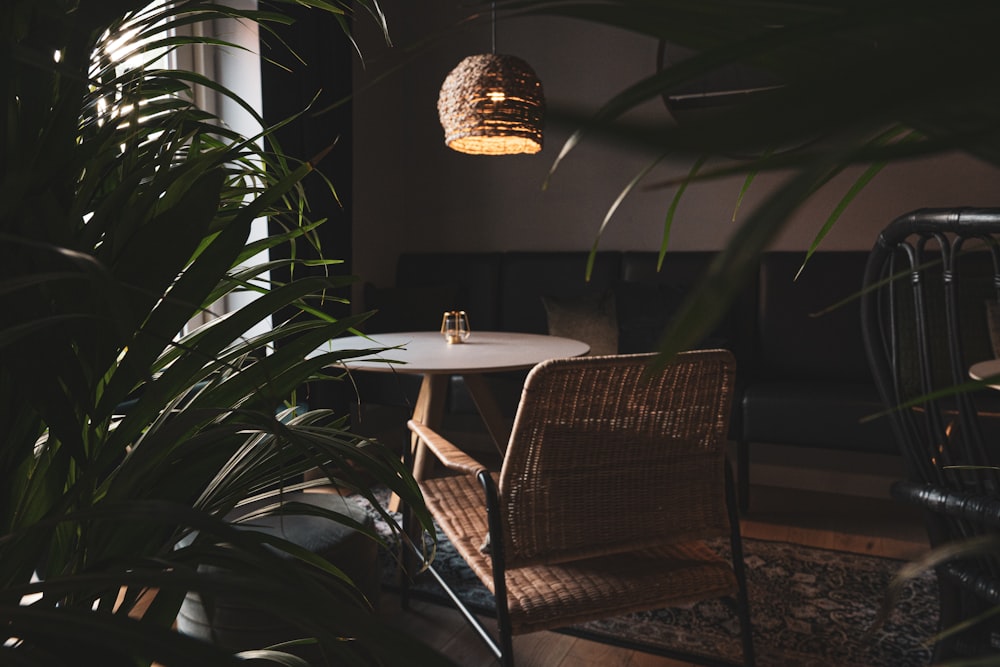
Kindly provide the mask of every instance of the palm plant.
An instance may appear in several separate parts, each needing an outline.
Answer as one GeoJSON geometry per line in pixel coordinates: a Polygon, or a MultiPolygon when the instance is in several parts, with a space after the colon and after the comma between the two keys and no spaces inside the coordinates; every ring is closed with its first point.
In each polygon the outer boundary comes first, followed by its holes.
{"type": "MultiPolygon", "coordinates": [[[[284,19],[280,11],[239,10],[193,0],[146,6],[148,0],[8,0],[0,10],[4,104],[0,109],[0,538],[0,662],[7,664],[236,664],[229,652],[170,631],[186,591],[236,594],[282,615],[348,664],[419,657],[435,661],[420,644],[398,637],[389,643],[369,606],[335,568],[285,541],[228,525],[222,518],[245,498],[278,499],[300,472],[319,467],[335,484],[366,494],[372,477],[388,485],[427,520],[417,488],[394,454],[345,431],[343,418],[324,410],[294,413],[294,391],[339,358],[335,355],[306,356],[331,337],[350,333],[361,318],[333,319],[320,306],[348,279],[293,270],[285,283],[268,282],[268,270],[301,264],[296,258],[272,262],[253,258],[280,244],[310,243],[318,222],[308,219],[299,184],[316,162],[295,164],[263,136],[243,138],[191,103],[186,94],[196,83],[240,99],[197,73],[156,68],[151,55],[192,45],[227,46],[216,39],[182,37],[176,27],[232,17],[267,25],[284,19]],[[253,291],[258,298],[191,331],[185,326],[231,292],[253,291]],[[123,34],[134,35],[139,66],[125,71],[111,48],[123,34]],[[266,215],[285,230],[251,241],[251,222],[266,215]],[[259,334],[247,333],[273,313],[291,307],[297,315],[259,334]],[[220,566],[227,574],[206,574],[201,565],[220,566]],[[194,531],[198,539],[177,545],[194,531]]],[[[316,1],[301,3],[346,19],[350,3],[316,1]]],[[[382,20],[376,3],[353,3],[382,20]]],[[[272,658],[298,665],[293,656],[273,654],[272,658]]],[[[347,515],[330,518],[357,526],[347,515]]]]}

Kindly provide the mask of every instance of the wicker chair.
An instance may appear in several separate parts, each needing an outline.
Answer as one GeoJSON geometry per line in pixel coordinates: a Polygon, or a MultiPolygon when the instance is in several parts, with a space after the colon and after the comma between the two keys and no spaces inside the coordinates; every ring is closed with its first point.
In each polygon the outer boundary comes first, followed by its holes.
{"type": "MultiPolygon", "coordinates": [[[[717,597],[734,598],[742,636],[743,664],[753,665],[754,657],[745,572],[730,469],[724,456],[736,362],[727,350],[683,352],[663,369],[649,373],[655,355],[630,355],[548,360],[533,368],[526,381],[501,471],[493,472],[422,424],[410,421],[410,428],[447,468],[446,474],[419,481],[429,509],[448,539],[497,600],[497,640],[467,609],[461,609],[505,667],[513,664],[511,635],[562,628],[590,620],[717,597]],[[731,559],[720,555],[704,541],[718,537],[731,559]]],[[[654,650],[693,661],[704,658],[654,650]]],[[[630,645],[638,650],[653,650],[645,645],[630,645]]]]}
{"type": "MultiPolygon", "coordinates": [[[[1000,537],[1000,391],[970,385],[969,366],[1000,355],[990,341],[1000,300],[1000,209],[923,209],[898,218],[882,231],[871,253],[863,282],[862,321],[870,364],[891,421],[894,437],[905,462],[907,479],[892,484],[893,498],[923,508],[931,546],[951,545],[982,536],[1000,537]]],[[[941,629],[951,629],[1000,605],[1000,562],[994,542],[992,554],[954,558],[937,567],[941,629]]],[[[1000,628],[995,616],[936,644],[934,660],[999,653],[996,638],[1000,628]]]]}

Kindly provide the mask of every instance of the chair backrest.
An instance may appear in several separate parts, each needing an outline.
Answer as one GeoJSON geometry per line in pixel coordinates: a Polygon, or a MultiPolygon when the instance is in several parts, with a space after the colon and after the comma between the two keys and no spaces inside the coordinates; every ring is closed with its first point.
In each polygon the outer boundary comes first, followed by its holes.
{"type": "MultiPolygon", "coordinates": [[[[898,218],[880,233],[866,267],[862,300],[862,318],[866,347],[874,377],[890,414],[891,424],[911,482],[930,484],[942,492],[995,496],[1000,490],[1000,475],[990,467],[1000,465],[1000,391],[983,388],[970,389],[970,365],[998,356],[991,345],[989,317],[1000,313],[1000,209],[923,209],[898,218]]],[[[977,528],[965,520],[939,518],[930,538],[935,543],[975,534],[977,528]]]]}
{"type": "Polygon", "coordinates": [[[664,369],[649,372],[656,355],[626,355],[549,360],[535,367],[527,378],[500,476],[499,491],[508,567],[539,562],[560,562],[701,538],[730,535],[725,492],[725,451],[736,365],[731,353],[722,349],[679,353],[664,369]]]}

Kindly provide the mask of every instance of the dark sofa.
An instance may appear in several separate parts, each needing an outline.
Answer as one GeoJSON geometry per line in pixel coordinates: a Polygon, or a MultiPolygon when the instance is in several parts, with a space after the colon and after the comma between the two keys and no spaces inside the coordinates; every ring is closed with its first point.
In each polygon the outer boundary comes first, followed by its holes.
{"type": "MultiPolygon", "coordinates": [[[[882,410],[862,346],[858,300],[853,300],[828,312],[824,311],[859,292],[867,252],[816,252],[802,274],[795,280],[804,252],[770,252],[762,256],[757,274],[742,290],[722,322],[698,346],[729,348],[737,356],[739,389],[731,426],[731,437],[737,444],[737,466],[743,507],[747,501],[750,442],[887,454],[896,454],[887,419],[863,420],[882,410]]],[[[443,310],[467,310],[473,330],[496,330],[559,334],[588,340],[596,350],[627,353],[653,350],[678,306],[714,257],[712,252],[669,252],[661,270],[656,270],[657,254],[650,252],[598,252],[589,282],[584,279],[588,252],[405,253],[399,257],[394,287],[365,286],[364,308],[377,311],[367,323],[367,332],[438,329],[443,310]]],[[[362,406],[396,405],[407,409],[416,397],[417,379],[405,376],[360,378],[358,395],[362,406]]],[[[502,374],[492,380],[501,402],[513,414],[523,374],[502,374]]],[[[471,413],[475,410],[456,379],[450,391],[449,414],[471,413]]]]}

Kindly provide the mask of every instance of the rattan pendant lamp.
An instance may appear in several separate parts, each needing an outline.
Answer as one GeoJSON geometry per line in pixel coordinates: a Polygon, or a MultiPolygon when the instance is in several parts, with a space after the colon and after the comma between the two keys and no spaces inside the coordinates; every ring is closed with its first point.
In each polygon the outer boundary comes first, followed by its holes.
{"type": "Polygon", "coordinates": [[[470,154],[493,155],[536,153],[542,149],[545,101],[541,83],[532,68],[522,59],[509,55],[496,54],[495,20],[494,9],[491,5],[492,53],[467,56],[448,74],[442,86],[437,105],[446,145],[457,151],[470,154]]]}

